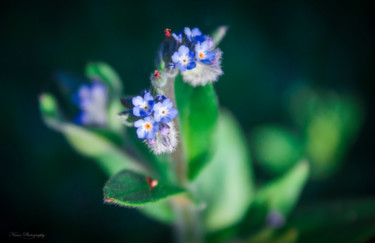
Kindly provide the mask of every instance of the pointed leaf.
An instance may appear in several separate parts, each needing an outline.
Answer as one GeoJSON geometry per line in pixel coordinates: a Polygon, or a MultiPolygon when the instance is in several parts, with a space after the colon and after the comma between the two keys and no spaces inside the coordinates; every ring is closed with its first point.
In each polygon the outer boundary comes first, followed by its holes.
{"type": "Polygon", "coordinates": [[[296,203],[308,178],[309,172],[309,165],[307,161],[300,161],[294,168],[290,170],[287,174],[263,187],[258,193],[255,200],[259,203],[266,204],[270,209],[280,211],[285,217],[292,210],[296,203]]]}
{"type": "Polygon", "coordinates": [[[265,225],[267,216],[272,212],[276,214],[277,218],[274,219],[281,223],[294,207],[298,200],[304,186],[308,178],[309,172],[309,165],[307,161],[302,161],[297,164],[287,173],[283,176],[267,184],[260,189],[256,195],[255,199],[242,225],[242,229],[246,232],[256,231],[265,225]]]}
{"type": "Polygon", "coordinates": [[[216,152],[212,160],[202,172],[196,180],[197,194],[202,196],[201,200],[205,202],[207,208],[203,211],[203,215],[207,230],[214,231],[230,226],[240,221],[244,216],[250,205],[254,191],[252,177],[253,177],[250,162],[250,157],[244,136],[239,126],[233,117],[227,112],[221,112],[219,117],[218,128],[214,138],[217,143],[216,152]]]}
{"type": "Polygon", "coordinates": [[[168,198],[185,192],[185,190],[181,188],[171,185],[167,184],[162,181],[158,181],[157,186],[152,189],[150,189],[145,176],[128,170],[125,170],[120,172],[114,176],[108,181],[104,187],[104,191],[106,202],[114,203],[126,206],[131,206],[136,207],[143,206],[149,204],[155,203],[168,198]]]}
{"type": "Polygon", "coordinates": [[[213,153],[213,136],[216,126],[218,115],[218,109],[217,98],[212,84],[208,84],[204,86],[193,87],[188,84],[183,82],[181,75],[178,75],[175,82],[175,90],[177,107],[179,112],[179,120],[181,131],[181,140],[188,165],[188,178],[192,180],[198,175],[201,170],[211,158],[213,153]]]}
{"type": "Polygon", "coordinates": [[[63,134],[72,147],[81,154],[98,160],[105,171],[110,175],[120,171],[126,168],[132,169],[138,171],[147,171],[144,165],[135,160],[123,151],[118,145],[121,140],[117,135],[107,131],[89,129],[84,127],[75,125],[61,120],[62,115],[59,112],[56,100],[51,94],[44,94],[40,96],[40,109],[44,120],[49,127],[63,134]]]}

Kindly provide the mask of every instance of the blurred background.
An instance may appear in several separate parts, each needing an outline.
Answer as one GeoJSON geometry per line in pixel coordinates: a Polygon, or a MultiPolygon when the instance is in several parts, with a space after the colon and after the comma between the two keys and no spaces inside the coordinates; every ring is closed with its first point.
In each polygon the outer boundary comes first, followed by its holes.
{"type": "Polygon", "coordinates": [[[198,27],[207,34],[220,25],[229,25],[229,31],[220,46],[224,53],[223,68],[225,74],[215,86],[221,106],[231,111],[238,120],[249,141],[257,182],[261,183],[283,172],[285,168],[277,168],[271,155],[264,158],[258,144],[268,144],[266,138],[283,132],[292,135],[291,141],[275,141],[277,148],[293,149],[304,144],[301,150],[317,163],[312,177],[303,192],[300,204],[344,198],[363,198],[375,195],[375,158],[373,150],[374,116],[373,83],[375,79],[374,46],[374,12],[369,1],[191,1],[75,1],[4,1],[0,10],[1,42],[1,79],[0,100],[2,105],[1,134],[2,161],[1,166],[2,238],[9,239],[9,232],[45,233],[49,241],[74,242],[94,240],[113,242],[153,241],[168,242],[172,240],[172,229],[147,218],[134,210],[103,204],[102,186],[108,178],[93,160],[78,155],[66,142],[63,137],[43,124],[38,107],[38,96],[41,92],[49,90],[52,82],[52,73],[56,70],[63,70],[83,76],[85,64],[91,61],[105,61],[121,75],[127,94],[136,94],[149,85],[149,75],[154,69],[154,61],[165,27],[177,32],[186,26],[198,27]],[[318,117],[313,126],[306,127],[305,119],[318,117]]]}

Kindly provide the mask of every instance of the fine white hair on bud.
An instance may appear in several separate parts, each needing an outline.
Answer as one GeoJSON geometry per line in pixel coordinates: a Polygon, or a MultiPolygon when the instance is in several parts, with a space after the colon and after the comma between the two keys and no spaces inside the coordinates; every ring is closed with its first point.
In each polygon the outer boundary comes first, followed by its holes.
{"type": "Polygon", "coordinates": [[[169,133],[167,134],[160,133],[160,132],[155,135],[155,139],[151,140],[145,140],[145,142],[152,151],[154,154],[171,153],[176,149],[178,142],[177,136],[177,132],[175,127],[173,121],[166,124],[169,126],[169,133]]]}
{"type": "Polygon", "coordinates": [[[129,127],[133,127],[133,122],[129,120],[130,116],[130,113],[122,113],[118,114],[118,116],[119,118],[123,124],[129,127]]]}
{"type": "Polygon", "coordinates": [[[199,85],[203,86],[207,84],[208,83],[212,83],[218,80],[218,79],[223,73],[221,66],[222,56],[222,52],[220,49],[216,49],[215,52],[216,56],[215,58],[215,62],[211,64],[205,64],[198,62],[195,68],[191,70],[187,70],[183,72],[181,72],[183,77],[183,80],[193,86],[199,86],[199,85]]]}

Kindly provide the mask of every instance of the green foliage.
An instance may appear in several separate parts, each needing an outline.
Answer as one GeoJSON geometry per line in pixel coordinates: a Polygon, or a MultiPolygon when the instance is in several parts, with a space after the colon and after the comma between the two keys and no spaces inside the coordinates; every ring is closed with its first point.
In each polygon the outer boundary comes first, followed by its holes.
{"type": "Polygon", "coordinates": [[[355,137],[358,132],[363,120],[363,109],[359,100],[355,97],[345,95],[341,95],[326,91],[315,91],[308,87],[302,87],[291,96],[288,108],[295,122],[299,128],[305,140],[305,144],[304,151],[312,166],[312,178],[317,179],[327,178],[338,168],[355,137]]]}
{"type": "Polygon", "coordinates": [[[59,111],[55,98],[50,94],[44,94],[40,96],[40,109],[42,113],[42,116],[46,124],[51,128],[62,133],[73,148],[81,154],[95,159],[100,162],[99,165],[110,175],[118,172],[126,168],[138,171],[145,171],[141,164],[125,153],[118,145],[120,138],[115,134],[109,131],[91,129],[69,123],[62,120],[62,116],[59,111]]]}
{"type": "Polygon", "coordinates": [[[141,212],[149,217],[164,223],[173,223],[174,218],[174,214],[172,206],[170,200],[164,200],[157,203],[146,205],[145,206],[140,208],[141,212]]]}
{"type": "Polygon", "coordinates": [[[178,75],[175,81],[175,87],[176,103],[179,113],[179,119],[181,131],[181,140],[188,165],[188,178],[191,180],[195,178],[203,168],[210,160],[213,154],[213,136],[216,126],[218,115],[218,104],[216,95],[212,84],[208,84],[204,86],[193,87],[188,84],[183,82],[181,75],[178,75]]]}
{"type": "Polygon", "coordinates": [[[301,158],[307,158],[311,164],[311,179],[323,179],[328,177],[338,169],[347,151],[357,134],[361,125],[363,117],[363,109],[359,100],[354,97],[344,95],[340,95],[325,91],[315,91],[307,87],[301,87],[290,96],[288,108],[292,118],[296,125],[295,129],[297,136],[286,130],[277,126],[264,125],[257,128],[251,133],[251,138],[255,156],[261,167],[271,174],[280,174],[286,171],[301,158]]]}
{"type": "Polygon", "coordinates": [[[203,212],[203,216],[207,231],[214,231],[228,227],[242,220],[253,198],[254,191],[252,177],[253,177],[250,165],[250,158],[244,136],[239,126],[233,117],[227,112],[221,112],[219,117],[218,128],[214,138],[217,147],[216,152],[211,161],[198,177],[194,183],[199,199],[206,204],[206,208],[203,212]]]}
{"type": "Polygon", "coordinates": [[[276,210],[280,212],[285,216],[288,215],[295,205],[309,176],[309,165],[307,161],[301,161],[292,169],[285,175],[271,182],[263,187],[257,194],[256,198],[256,202],[261,204],[266,205],[272,210],[276,210]]]}
{"type": "Polygon", "coordinates": [[[258,228],[264,225],[267,216],[271,211],[275,211],[281,214],[285,218],[289,214],[296,204],[309,175],[309,165],[307,161],[302,161],[297,164],[286,174],[270,182],[261,188],[259,190],[244,222],[243,227],[245,231],[258,228]]]}
{"type": "Polygon", "coordinates": [[[251,137],[251,141],[253,145],[254,153],[260,165],[266,169],[269,172],[273,174],[282,174],[293,166],[300,159],[303,154],[303,146],[300,140],[295,136],[284,128],[276,125],[264,125],[257,128],[252,132],[251,137]]]}
{"type": "Polygon", "coordinates": [[[337,201],[336,202],[316,204],[312,206],[303,207],[295,211],[289,221],[288,227],[297,229],[299,233],[299,242],[365,242],[375,235],[375,199],[365,199],[363,200],[337,201]]]}
{"type": "Polygon", "coordinates": [[[128,170],[123,170],[114,176],[108,181],[104,187],[104,194],[107,202],[111,202],[122,205],[127,206],[132,206],[136,207],[143,206],[149,204],[155,203],[168,198],[185,192],[185,190],[181,188],[171,185],[162,181],[159,181],[157,186],[152,189],[150,189],[148,184],[146,180],[146,176],[141,174],[136,173],[128,170]]]}

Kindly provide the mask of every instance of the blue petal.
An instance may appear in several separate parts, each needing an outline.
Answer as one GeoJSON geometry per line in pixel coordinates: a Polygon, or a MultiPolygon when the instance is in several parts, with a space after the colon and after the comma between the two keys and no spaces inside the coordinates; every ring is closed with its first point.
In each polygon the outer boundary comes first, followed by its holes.
{"type": "Polygon", "coordinates": [[[179,47],[178,51],[181,57],[183,55],[188,55],[189,51],[190,51],[189,48],[184,45],[183,45],[179,47]]]}
{"type": "Polygon", "coordinates": [[[190,70],[195,68],[196,66],[196,65],[195,61],[190,62],[187,66],[186,69],[190,70]]]}
{"type": "Polygon", "coordinates": [[[173,119],[177,116],[178,112],[178,110],[174,108],[171,108],[168,115],[169,115],[170,118],[173,119]]]}
{"type": "Polygon", "coordinates": [[[148,92],[144,95],[144,100],[147,101],[153,100],[152,101],[154,100],[152,95],[148,92]]]}
{"type": "Polygon", "coordinates": [[[152,117],[149,116],[145,118],[144,121],[147,122],[154,123],[154,119],[153,121],[152,117]]]}
{"type": "Polygon", "coordinates": [[[134,122],[134,127],[139,127],[143,126],[144,122],[144,120],[142,119],[140,119],[134,122]]]}
{"type": "Polygon", "coordinates": [[[206,40],[207,36],[208,35],[201,35],[194,37],[194,38],[196,42],[204,42],[206,40]]]}
{"type": "Polygon", "coordinates": [[[208,41],[205,41],[200,44],[202,50],[206,51],[209,50],[209,45],[208,41]]]}
{"type": "Polygon", "coordinates": [[[133,115],[138,117],[141,116],[141,108],[137,106],[136,105],[133,109],[133,115]]]}
{"type": "Polygon", "coordinates": [[[202,35],[201,31],[197,28],[194,28],[191,32],[191,36],[193,36],[193,37],[202,35]]]}
{"type": "Polygon", "coordinates": [[[149,131],[145,133],[145,138],[148,140],[153,139],[155,137],[155,133],[153,131],[149,131]]]}
{"type": "Polygon", "coordinates": [[[161,119],[160,112],[155,112],[154,115],[154,119],[156,122],[160,122],[161,119]]]}
{"type": "Polygon", "coordinates": [[[180,62],[177,63],[179,70],[183,72],[184,71],[186,71],[186,66],[181,64],[180,62]]]}
{"type": "Polygon", "coordinates": [[[192,33],[189,27],[185,27],[184,30],[185,35],[189,38],[190,41],[190,37],[192,33]]]}
{"type": "Polygon", "coordinates": [[[168,109],[169,109],[173,107],[173,102],[169,99],[165,99],[163,102],[163,106],[164,106],[168,109]]]}
{"type": "Polygon", "coordinates": [[[136,96],[138,97],[134,97],[132,100],[133,105],[136,106],[140,106],[143,102],[143,98],[140,96],[136,96]]]}
{"type": "Polygon", "coordinates": [[[171,58],[173,59],[171,60],[175,63],[178,63],[179,62],[180,54],[178,52],[174,52],[174,53],[171,58]]]}
{"type": "Polygon", "coordinates": [[[143,109],[140,109],[140,115],[142,116],[146,116],[150,114],[151,113],[143,109]]]}
{"type": "Polygon", "coordinates": [[[144,127],[139,127],[136,132],[137,132],[137,134],[138,138],[142,139],[145,138],[146,132],[143,128],[144,127]]]}

